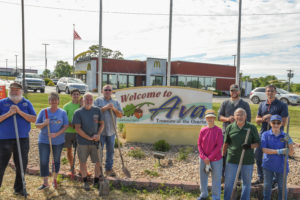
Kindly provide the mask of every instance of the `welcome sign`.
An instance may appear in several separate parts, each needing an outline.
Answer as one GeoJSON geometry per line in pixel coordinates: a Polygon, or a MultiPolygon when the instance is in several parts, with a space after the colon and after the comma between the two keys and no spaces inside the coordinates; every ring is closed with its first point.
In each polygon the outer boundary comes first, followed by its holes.
{"type": "Polygon", "coordinates": [[[180,87],[152,86],[144,87],[136,87],[118,90],[116,90],[116,98],[121,104],[123,110],[124,116],[117,121],[123,123],[155,124],[166,124],[189,125],[202,125],[206,124],[204,116],[205,111],[212,108],[212,92],[197,89],[180,87]]]}

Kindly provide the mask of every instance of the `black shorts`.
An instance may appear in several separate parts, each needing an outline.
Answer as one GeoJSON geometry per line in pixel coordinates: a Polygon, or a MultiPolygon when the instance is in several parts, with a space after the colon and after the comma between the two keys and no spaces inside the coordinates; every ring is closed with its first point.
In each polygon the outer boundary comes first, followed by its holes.
{"type": "Polygon", "coordinates": [[[67,148],[72,148],[72,146],[73,146],[77,143],[76,139],[77,141],[76,137],[77,133],[65,133],[65,140],[64,147],[67,148]]]}

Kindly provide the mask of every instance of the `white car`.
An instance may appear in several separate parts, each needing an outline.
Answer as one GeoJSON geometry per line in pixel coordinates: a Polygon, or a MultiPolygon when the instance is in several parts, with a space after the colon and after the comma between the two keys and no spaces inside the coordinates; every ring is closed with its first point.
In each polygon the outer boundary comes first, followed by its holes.
{"type": "MultiPolygon", "coordinates": [[[[280,100],[285,103],[295,105],[300,104],[300,95],[297,95],[284,90],[283,89],[277,88],[276,91],[277,91],[276,98],[280,100]]],[[[257,104],[268,99],[267,98],[265,91],[265,87],[259,87],[257,88],[256,88],[250,92],[250,100],[255,104],[257,104]]]]}
{"type": "Polygon", "coordinates": [[[88,90],[88,86],[79,79],[75,78],[67,77],[63,77],[59,79],[57,83],[56,88],[57,93],[61,93],[59,92],[63,91],[67,94],[70,94],[71,91],[75,89],[77,89],[81,92],[79,93],[84,93],[88,90]]]}

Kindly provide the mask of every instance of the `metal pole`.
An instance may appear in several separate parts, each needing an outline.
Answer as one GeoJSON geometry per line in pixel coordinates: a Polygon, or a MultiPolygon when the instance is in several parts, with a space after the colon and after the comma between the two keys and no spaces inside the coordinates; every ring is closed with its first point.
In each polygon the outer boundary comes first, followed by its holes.
{"type": "Polygon", "coordinates": [[[6,59],[6,80],[8,80],[8,70],[7,72],[8,59],[6,59]]]}
{"type": "MultiPolygon", "coordinates": [[[[45,46],[45,72],[47,69],[47,45],[50,45],[45,43],[43,44],[41,44],[45,46]]],[[[47,77],[47,72],[46,74],[46,79],[47,77]]]]}
{"type": "Polygon", "coordinates": [[[242,0],[239,0],[239,12],[238,27],[238,38],[237,53],[237,59],[236,74],[236,84],[239,84],[239,79],[240,63],[240,46],[241,30],[241,18],[242,4],[242,0]]]}
{"type": "Polygon", "coordinates": [[[173,4],[173,0],[170,0],[170,6],[169,23],[169,36],[168,53],[168,60],[167,77],[167,86],[170,86],[170,82],[171,68],[171,46],[172,30],[172,14],[173,4]]]}
{"type": "Polygon", "coordinates": [[[22,63],[23,67],[22,65],[23,71],[23,81],[22,79],[23,90],[25,94],[27,93],[27,89],[25,83],[25,36],[24,19],[24,0],[21,0],[21,4],[22,20],[22,63]]]}
{"type": "Polygon", "coordinates": [[[232,55],[234,58],[234,66],[236,66],[236,55],[232,55]]]}
{"type": "MultiPolygon", "coordinates": [[[[288,154],[288,151],[287,151],[284,156],[284,165],[283,180],[282,195],[282,199],[285,199],[286,193],[287,171],[288,154]]],[[[285,148],[288,148],[289,132],[290,118],[288,115],[288,119],[287,130],[286,135],[284,139],[285,143],[285,148]]]]}
{"type": "Polygon", "coordinates": [[[16,77],[18,75],[17,70],[17,56],[19,55],[15,55],[16,59],[16,77]]]}
{"type": "MultiPolygon", "coordinates": [[[[73,24],[73,60],[72,58],[73,62],[73,74],[75,71],[75,67],[74,63],[76,62],[74,62],[75,52],[75,39],[74,35],[75,31],[75,24],[73,24]]],[[[77,77],[75,75],[74,73],[74,77],[77,77]]]]}
{"type": "Polygon", "coordinates": [[[99,15],[99,47],[98,64],[98,93],[99,97],[101,95],[102,85],[102,69],[103,65],[102,60],[102,6],[103,8],[102,4],[102,0],[100,0],[99,15]]]}

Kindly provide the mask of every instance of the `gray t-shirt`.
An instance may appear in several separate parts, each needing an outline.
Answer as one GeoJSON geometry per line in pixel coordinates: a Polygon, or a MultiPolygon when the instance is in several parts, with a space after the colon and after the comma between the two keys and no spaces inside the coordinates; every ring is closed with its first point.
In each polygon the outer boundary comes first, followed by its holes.
{"type": "MultiPolygon", "coordinates": [[[[234,111],[238,108],[242,108],[245,109],[247,116],[247,121],[250,122],[251,122],[251,112],[250,107],[248,103],[241,99],[240,99],[237,101],[233,101],[230,99],[223,102],[222,103],[218,112],[218,120],[220,120],[220,115],[224,116],[225,117],[233,116],[234,115],[234,111]]],[[[231,123],[229,122],[223,122],[223,128],[222,130],[224,135],[227,126],[231,123]]]]}
{"type": "MultiPolygon", "coordinates": [[[[115,134],[115,129],[112,122],[112,118],[111,115],[110,110],[107,110],[101,114],[103,114],[104,125],[104,129],[102,133],[103,136],[111,136],[115,134]]],[[[112,103],[116,109],[122,112],[122,110],[120,104],[119,105],[118,101],[112,99],[108,100],[99,97],[94,101],[94,105],[101,108],[108,104],[112,103]]],[[[114,111],[113,113],[113,118],[115,122],[116,125],[116,117],[114,111]]]]}
{"type": "MultiPolygon", "coordinates": [[[[89,136],[91,137],[94,135],[96,135],[99,129],[100,125],[100,124],[96,122],[101,121],[103,121],[100,109],[96,107],[92,106],[90,110],[87,110],[83,107],[76,110],[73,117],[72,124],[77,125],[75,124],[79,124],[81,125],[81,129],[89,136]]],[[[83,145],[90,145],[95,143],[94,141],[90,141],[82,137],[78,134],[77,135],[77,140],[78,144],[83,145]]]]}

